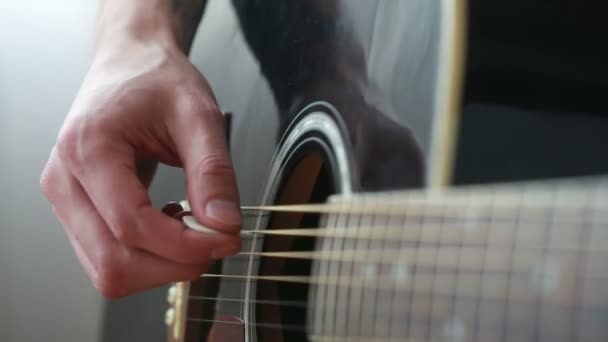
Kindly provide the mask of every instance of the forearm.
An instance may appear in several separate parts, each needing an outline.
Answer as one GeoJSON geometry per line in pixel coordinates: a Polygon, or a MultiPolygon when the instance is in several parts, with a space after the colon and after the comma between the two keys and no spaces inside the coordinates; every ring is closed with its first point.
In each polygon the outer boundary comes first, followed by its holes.
{"type": "Polygon", "coordinates": [[[119,45],[123,42],[127,44],[132,44],[134,40],[143,43],[152,43],[164,46],[177,48],[188,54],[206,4],[206,0],[100,0],[100,6],[96,29],[96,46],[119,45]]]}

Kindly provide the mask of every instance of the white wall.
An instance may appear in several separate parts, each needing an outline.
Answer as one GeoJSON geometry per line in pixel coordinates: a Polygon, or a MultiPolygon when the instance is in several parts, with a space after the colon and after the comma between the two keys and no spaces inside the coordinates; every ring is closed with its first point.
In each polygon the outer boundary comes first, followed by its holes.
{"type": "Polygon", "coordinates": [[[67,0],[0,0],[0,341],[97,341],[100,333],[103,302],[93,289],[80,267],[64,234],[39,190],[38,179],[63,118],[68,109],[86,68],[97,1],[67,0]]]}

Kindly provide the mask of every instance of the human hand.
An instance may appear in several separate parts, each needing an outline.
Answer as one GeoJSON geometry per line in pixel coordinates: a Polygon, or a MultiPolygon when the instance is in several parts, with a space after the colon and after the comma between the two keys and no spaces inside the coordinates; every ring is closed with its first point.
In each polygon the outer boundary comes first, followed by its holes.
{"type": "Polygon", "coordinates": [[[215,259],[234,254],[240,249],[239,229],[241,221],[236,183],[224,135],[224,121],[208,84],[180,49],[135,41],[130,41],[108,48],[98,49],[87,75],[63,125],[41,178],[41,186],[56,215],[63,226],[79,260],[99,292],[107,298],[118,298],[171,282],[192,280],[200,276],[215,259]],[[147,191],[157,162],[183,167],[186,175],[187,192],[194,215],[200,223],[216,230],[217,234],[206,234],[186,229],[180,222],[169,217],[152,207],[147,191]]]}

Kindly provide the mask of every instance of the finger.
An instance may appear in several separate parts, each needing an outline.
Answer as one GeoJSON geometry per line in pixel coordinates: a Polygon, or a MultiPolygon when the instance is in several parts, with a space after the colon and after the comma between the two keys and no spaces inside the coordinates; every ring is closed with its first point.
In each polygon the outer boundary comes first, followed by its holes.
{"type": "Polygon", "coordinates": [[[68,171],[59,163],[54,161],[50,172],[46,177],[45,192],[54,205],[52,205],[60,221],[65,228],[69,239],[81,263],[95,286],[107,298],[117,298],[174,281],[185,281],[197,278],[207,267],[208,263],[197,265],[188,265],[173,263],[145,252],[127,248],[116,240],[75,178],[69,175],[68,171]]]}
{"type": "Polygon", "coordinates": [[[94,142],[95,137],[90,137],[89,147],[82,147],[79,155],[63,155],[62,160],[68,159],[68,166],[117,240],[130,247],[142,249],[150,253],[175,262],[193,264],[199,264],[207,261],[212,254],[219,258],[234,254],[240,249],[240,240],[238,236],[227,234],[205,234],[185,229],[183,224],[165,215],[159,210],[152,207],[150,199],[144,186],[137,177],[134,153],[120,143],[94,142]]]}
{"type": "Polygon", "coordinates": [[[239,230],[242,221],[235,175],[229,154],[225,134],[225,124],[223,116],[214,105],[209,105],[205,101],[190,97],[185,97],[178,108],[181,113],[173,129],[175,144],[185,169],[188,195],[191,207],[195,216],[202,224],[223,232],[235,232],[239,230]]]}

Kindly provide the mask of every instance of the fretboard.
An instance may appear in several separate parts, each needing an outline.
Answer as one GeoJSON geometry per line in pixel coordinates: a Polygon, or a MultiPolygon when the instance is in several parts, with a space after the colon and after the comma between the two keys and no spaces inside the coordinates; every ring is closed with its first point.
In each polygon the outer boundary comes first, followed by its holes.
{"type": "Polygon", "coordinates": [[[326,213],[323,226],[317,231],[317,251],[303,257],[314,260],[309,316],[311,340],[320,341],[540,341],[601,341],[608,335],[608,183],[605,178],[588,178],[577,180],[552,181],[458,188],[441,192],[420,191],[368,194],[333,198],[323,209],[326,213]]]}

